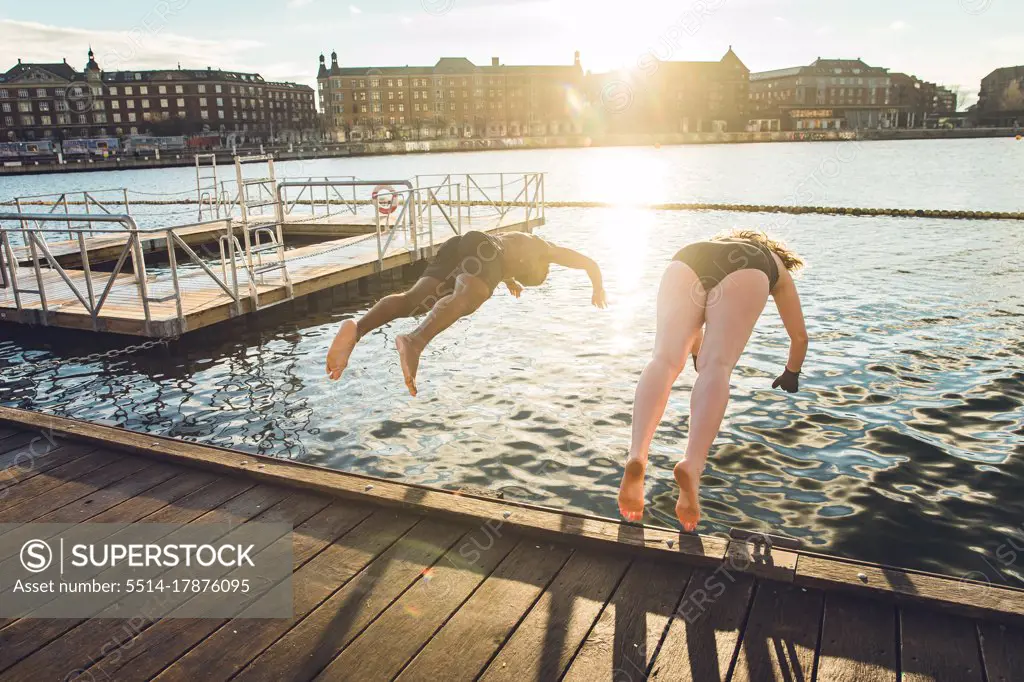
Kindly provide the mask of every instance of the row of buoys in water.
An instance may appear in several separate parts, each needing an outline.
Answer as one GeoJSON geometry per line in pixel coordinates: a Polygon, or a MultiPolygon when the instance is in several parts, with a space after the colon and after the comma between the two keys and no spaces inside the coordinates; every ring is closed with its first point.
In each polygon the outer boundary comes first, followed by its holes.
{"type": "MultiPolygon", "coordinates": [[[[751,205],[741,204],[686,203],[667,203],[661,204],[638,205],[637,208],[653,210],[673,210],[678,211],[701,210],[755,213],[818,214],[866,217],[898,217],[979,220],[1024,220],[1024,213],[956,210],[841,207],[819,206],[751,205]]],[[[547,201],[546,208],[620,208],[619,204],[604,202],[578,201],[547,201]]],[[[193,199],[178,200],[136,200],[131,203],[138,205],[193,205],[199,203],[193,199]]],[[[473,200],[461,202],[466,206],[527,207],[525,202],[494,202],[473,200]]],[[[332,200],[331,204],[372,204],[372,200],[360,200],[350,201],[332,200]]],[[[24,201],[21,205],[53,205],[51,201],[24,201]]],[[[296,204],[309,205],[309,201],[299,200],[296,204]]],[[[13,202],[0,202],[0,205],[13,205],[13,202]]],[[[82,202],[67,202],[73,204],[82,202]]]]}
{"type": "MultiPolygon", "coordinates": [[[[667,204],[653,204],[637,207],[655,210],[705,210],[758,213],[819,214],[836,215],[956,219],[985,220],[1024,220],[1024,212],[1000,212],[953,210],[876,208],[820,206],[752,205],[739,204],[688,203],[669,203],[667,204]]],[[[545,204],[549,208],[611,208],[619,205],[605,202],[559,201],[550,201],[545,204]]]]}

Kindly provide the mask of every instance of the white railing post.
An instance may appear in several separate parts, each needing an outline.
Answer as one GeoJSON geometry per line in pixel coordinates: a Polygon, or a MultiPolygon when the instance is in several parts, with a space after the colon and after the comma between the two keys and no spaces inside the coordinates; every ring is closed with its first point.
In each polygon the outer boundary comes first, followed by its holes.
{"type": "Polygon", "coordinates": [[[457,231],[460,236],[463,232],[462,225],[462,203],[461,188],[461,184],[456,186],[457,196],[457,200],[458,204],[457,231]]]}
{"type": "Polygon", "coordinates": [[[185,319],[183,313],[182,300],[177,270],[176,254],[172,236],[173,228],[169,228],[165,234],[168,253],[168,259],[176,305],[176,313],[179,324],[179,333],[185,331],[185,319]]]}
{"type": "Polygon", "coordinates": [[[376,229],[376,237],[378,256],[378,273],[383,272],[383,265],[384,257],[381,238],[381,233],[380,212],[375,205],[374,209],[376,229]]]}

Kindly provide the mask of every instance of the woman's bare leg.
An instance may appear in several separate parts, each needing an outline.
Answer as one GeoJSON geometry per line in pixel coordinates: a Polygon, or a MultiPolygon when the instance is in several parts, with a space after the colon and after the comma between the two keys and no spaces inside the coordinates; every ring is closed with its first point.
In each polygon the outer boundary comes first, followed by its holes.
{"type": "Polygon", "coordinates": [[[642,518],[644,506],[644,477],[651,441],[664,413],[673,383],[683,368],[696,332],[704,320],[705,293],[696,274],[689,266],[677,261],[672,261],[663,276],[658,295],[657,328],[654,355],[643,371],[636,390],[633,413],[631,447],[618,497],[620,512],[625,519],[634,521],[642,518]]]}
{"type": "Polygon", "coordinates": [[[456,280],[454,292],[438,301],[426,318],[412,334],[396,336],[396,346],[399,354],[406,385],[413,397],[417,394],[416,377],[420,357],[425,346],[435,337],[462,317],[469,315],[480,307],[492,295],[492,290],[479,278],[463,273],[456,280]]]}
{"type": "Polygon", "coordinates": [[[731,374],[767,301],[769,290],[767,275],[757,270],[748,269],[735,272],[725,277],[719,285],[721,291],[713,291],[705,311],[706,323],[703,345],[697,361],[698,376],[691,393],[690,420],[689,435],[685,458],[675,466],[674,477],[680,487],[680,496],[676,508],[676,513],[685,530],[693,531],[700,519],[699,482],[711,446],[720,429],[729,398],[729,386],[731,374]]]}
{"type": "Polygon", "coordinates": [[[345,320],[338,331],[327,356],[327,372],[332,380],[338,380],[347,365],[351,354],[358,340],[371,331],[396,319],[413,315],[419,307],[425,306],[428,310],[440,299],[448,294],[443,281],[430,277],[419,278],[409,291],[387,296],[380,300],[358,320],[345,320]]]}

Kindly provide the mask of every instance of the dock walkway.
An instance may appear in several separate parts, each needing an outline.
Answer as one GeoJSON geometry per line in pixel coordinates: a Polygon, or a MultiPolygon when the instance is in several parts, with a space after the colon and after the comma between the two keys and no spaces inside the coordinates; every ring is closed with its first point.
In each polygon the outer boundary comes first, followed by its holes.
{"type": "Polygon", "coordinates": [[[444,240],[471,229],[485,232],[530,231],[545,223],[543,173],[466,175],[453,184],[450,176],[417,176],[414,180],[310,179],[278,182],[268,159],[269,177],[244,178],[241,158],[236,162],[238,192],[214,203],[203,202],[200,213],[211,220],[141,230],[137,221],[147,217],[129,212],[129,189],[115,191],[116,200],[98,201],[113,190],[82,193],[83,213],[70,213],[68,195],[47,198],[48,212],[25,213],[22,207],[38,205],[38,197],[16,198],[16,212],[0,212],[0,321],[171,339],[196,329],[431,258],[444,240]]]}
{"type": "Polygon", "coordinates": [[[36,413],[0,408],[0,457],[6,488],[0,503],[0,522],[292,523],[294,530],[294,616],[285,620],[133,620],[99,617],[81,620],[0,620],[0,680],[445,680],[788,680],[821,681],[944,680],[988,682],[1020,680],[1024,674],[1024,592],[779,548],[764,555],[746,541],[684,534],[499,500],[386,481],[36,413]],[[40,448],[44,435],[55,444],[40,448]]]}

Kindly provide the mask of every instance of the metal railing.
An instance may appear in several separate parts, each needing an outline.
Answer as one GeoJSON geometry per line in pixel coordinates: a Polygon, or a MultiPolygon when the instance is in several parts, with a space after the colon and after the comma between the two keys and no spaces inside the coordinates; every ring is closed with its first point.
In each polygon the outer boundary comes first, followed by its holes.
{"type": "MultiPolygon", "coordinates": [[[[67,299],[69,294],[91,317],[93,330],[103,330],[101,315],[116,287],[125,285],[125,264],[131,260],[131,280],[136,298],[118,303],[121,308],[125,303],[141,307],[146,333],[152,336],[154,320],[150,304],[175,303],[175,312],[172,333],[179,334],[187,330],[183,307],[181,279],[205,274],[231,299],[239,313],[238,279],[232,263],[232,278],[219,278],[210,267],[177,233],[175,228],[141,231],[132,216],[111,214],[40,214],[0,212],[0,270],[3,289],[9,289],[16,309],[23,313],[31,311],[37,315],[37,323],[49,325],[51,316],[69,303],[54,300],[67,299]],[[86,237],[96,235],[126,235],[112,272],[94,275],[86,237]],[[71,227],[77,241],[81,269],[64,267],[52,253],[46,240],[46,234],[65,234],[68,228],[47,228],[45,224],[65,222],[68,218],[85,226],[71,227]],[[159,243],[165,248],[168,261],[169,282],[151,278],[147,271],[143,242],[147,244],[159,243]],[[179,250],[200,269],[187,273],[180,271],[177,255],[179,250]],[[17,255],[11,244],[12,234],[22,235],[26,248],[24,256],[17,255]],[[24,287],[21,278],[26,269],[35,281],[35,289],[24,287]],[[97,228],[94,223],[116,224],[120,229],[97,228]],[[166,291],[163,296],[150,296],[154,288],[166,291]],[[19,227],[5,227],[4,222],[17,222],[19,227]],[[97,292],[96,278],[102,286],[97,292]]],[[[123,290],[116,295],[123,296],[123,290]]]]}
{"type": "Polygon", "coordinates": [[[544,194],[545,174],[536,172],[513,173],[508,172],[478,173],[461,175],[441,174],[430,174],[416,175],[414,179],[416,186],[421,186],[421,180],[434,181],[435,179],[441,184],[451,184],[454,176],[464,188],[461,205],[464,209],[467,218],[472,219],[473,209],[493,210],[499,219],[505,219],[512,210],[525,207],[527,215],[526,220],[545,217],[544,204],[544,194]]]}

